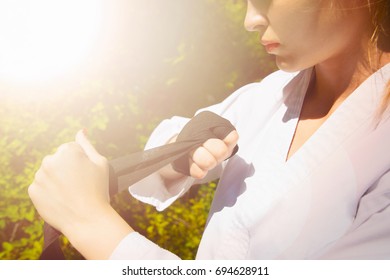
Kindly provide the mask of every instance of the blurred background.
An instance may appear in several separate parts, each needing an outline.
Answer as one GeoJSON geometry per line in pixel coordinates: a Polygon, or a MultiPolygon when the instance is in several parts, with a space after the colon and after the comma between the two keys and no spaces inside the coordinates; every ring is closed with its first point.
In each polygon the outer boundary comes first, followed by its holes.
{"type": "MultiPolygon", "coordinates": [[[[175,115],[191,117],[197,109],[220,102],[242,85],[259,80],[276,69],[272,59],[266,55],[260,45],[258,35],[247,32],[243,26],[246,4],[243,0],[61,0],[0,0],[0,259],[37,259],[41,253],[43,242],[42,229],[43,223],[29,199],[27,189],[44,156],[53,152],[61,143],[73,141],[76,131],[86,127],[90,138],[101,154],[111,158],[141,150],[153,128],[163,119],[175,115]]],[[[118,194],[113,201],[114,207],[134,228],[163,247],[186,259],[194,259],[206,221],[216,182],[196,187],[166,211],[160,212],[131,198],[128,193],[118,194]]],[[[65,237],[60,241],[68,259],[82,258],[71,246],[65,237]]]]}

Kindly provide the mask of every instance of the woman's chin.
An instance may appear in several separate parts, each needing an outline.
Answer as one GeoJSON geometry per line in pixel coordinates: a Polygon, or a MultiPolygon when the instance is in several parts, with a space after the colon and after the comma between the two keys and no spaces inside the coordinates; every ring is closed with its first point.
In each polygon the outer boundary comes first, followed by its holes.
{"type": "Polygon", "coordinates": [[[299,63],[293,59],[287,59],[283,57],[279,56],[275,56],[276,64],[279,69],[286,72],[296,72],[301,71],[305,69],[312,67],[308,65],[304,65],[301,63],[299,63]]]}

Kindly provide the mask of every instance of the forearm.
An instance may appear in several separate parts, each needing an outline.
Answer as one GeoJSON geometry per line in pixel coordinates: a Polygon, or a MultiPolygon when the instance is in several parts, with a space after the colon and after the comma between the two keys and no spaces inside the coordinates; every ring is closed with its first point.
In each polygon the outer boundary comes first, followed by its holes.
{"type": "Polygon", "coordinates": [[[75,248],[87,259],[108,259],[121,240],[134,231],[111,206],[108,205],[94,214],[94,219],[88,219],[77,221],[68,225],[64,231],[64,233],[75,248]]]}

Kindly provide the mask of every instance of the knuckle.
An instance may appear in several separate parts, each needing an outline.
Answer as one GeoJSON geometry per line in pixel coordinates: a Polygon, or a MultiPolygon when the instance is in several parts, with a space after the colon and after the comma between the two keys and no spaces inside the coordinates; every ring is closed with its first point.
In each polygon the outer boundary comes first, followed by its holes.
{"type": "Polygon", "coordinates": [[[199,167],[199,166],[194,163],[192,165],[191,163],[190,169],[190,173],[191,177],[195,178],[196,179],[200,179],[204,178],[204,176],[208,173],[206,172],[199,167]]]}
{"type": "Polygon", "coordinates": [[[204,147],[200,147],[200,148],[196,150],[193,156],[193,161],[202,169],[208,170],[212,168],[217,164],[216,160],[212,154],[205,148],[204,147]]]}
{"type": "Polygon", "coordinates": [[[239,136],[236,130],[235,130],[231,132],[230,132],[226,138],[225,137],[224,142],[228,145],[235,145],[237,142],[239,138],[239,136]]]}
{"type": "Polygon", "coordinates": [[[59,153],[67,150],[68,148],[69,150],[69,143],[65,143],[63,144],[62,144],[58,147],[56,152],[59,153]]]}
{"type": "Polygon", "coordinates": [[[36,198],[37,194],[37,187],[36,183],[32,183],[28,188],[27,191],[29,196],[31,200],[34,200],[36,198]]]}
{"type": "Polygon", "coordinates": [[[28,187],[27,191],[30,198],[34,195],[34,184],[32,184],[28,187]]]}
{"type": "Polygon", "coordinates": [[[46,169],[50,169],[50,168],[52,164],[52,162],[53,156],[45,156],[42,161],[41,166],[41,168],[46,169]]]}
{"type": "Polygon", "coordinates": [[[45,172],[41,169],[40,169],[35,173],[34,178],[34,183],[36,183],[40,184],[45,181],[45,172]]]}
{"type": "Polygon", "coordinates": [[[215,158],[217,158],[219,162],[220,161],[224,160],[228,155],[228,147],[225,145],[220,145],[218,149],[215,150],[214,154],[215,158]]]}
{"type": "Polygon", "coordinates": [[[192,174],[192,177],[196,179],[200,179],[204,178],[205,174],[203,171],[198,170],[196,171],[192,174]]]}
{"type": "Polygon", "coordinates": [[[68,153],[74,151],[80,150],[80,148],[78,144],[74,142],[69,142],[60,145],[57,150],[57,153],[68,153]]]}
{"type": "Polygon", "coordinates": [[[69,159],[79,158],[85,156],[86,156],[84,152],[78,143],[74,142],[68,142],[70,143],[66,143],[59,146],[54,156],[56,157],[54,158],[69,159]]]}
{"type": "Polygon", "coordinates": [[[212,157],[213,163],[213,164],[217,164],[220,161],[227,157],[228,152],[228,148],[225,143],[221,140],[217,139],[209,139],[204,145],[204,146],[208,151],[213,158],[212,157]]]}
{"type": "Polygon", "coordinates": [[[210,156],[205,159],[202,167],[204,167],[204,169],[209,170],[215,167],[216,163],[216,159],[215,161],[214,157],[210,156]]]}

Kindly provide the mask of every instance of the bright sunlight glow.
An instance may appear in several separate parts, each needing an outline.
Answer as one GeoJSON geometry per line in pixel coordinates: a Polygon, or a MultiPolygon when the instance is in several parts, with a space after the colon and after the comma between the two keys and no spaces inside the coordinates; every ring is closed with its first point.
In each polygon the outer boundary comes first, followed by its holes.
{"type": "Polygon", "coordinates": [[[22,83],[27,82],[44,81],[60,75],[76,66],[86,56],[98,34],[102,11],[102,0],[0,0],[0,78],[22,83]]]}

